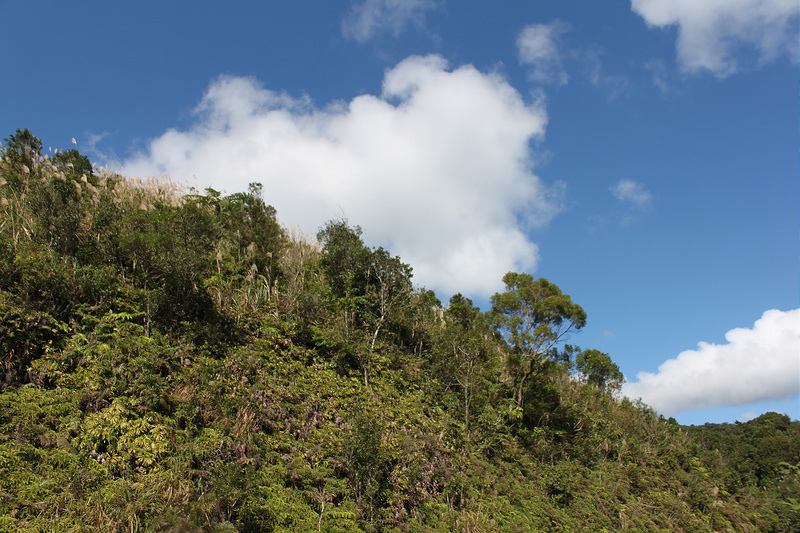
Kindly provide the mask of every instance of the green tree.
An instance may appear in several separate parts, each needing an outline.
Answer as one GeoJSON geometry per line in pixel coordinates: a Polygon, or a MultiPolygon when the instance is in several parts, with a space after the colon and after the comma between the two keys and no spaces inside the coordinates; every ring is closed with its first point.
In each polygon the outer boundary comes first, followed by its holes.
{"type": "Polygon", "coordinates": [[[23,193],[30,173],[34,172],[37,162],[41,159],[42,143],[40,138],[34,136],[27,128],[21,131],[17,129],[15,133],[4,139],[3,157],[6,168],[3,173],[8,183],[19,193],[23,193]]]}
{"type": "Polygon", "coordinates": [[[323,251],[321,265],[335,296],[347,299],[365,295],[368,277],[370,252],[362,240],[362,229],[358,226],[350,227],[346,219],[329,221],[317,234],[317,239],[321,243],[323,251]]]}
{"type": "Polygon", "coordinates": [[[352,329],[366,330],[369,336],[366,341],[362,338],[356,353],[366,386],[369,382],[369,377],[374,360],[377,341],[392,316],[409,302],[412,292],[411,267],[381,247],[370,249],[363,242],[360,227],[351,228],[345,220],[329,221],[318,234],[318,240],[323,244],[323,254],[320,262],[332,291],[344,313],[345,335],[349,334],[352,329]]]}
{"type": "Polygon", "coordinates": [[[370,254],[361,237],[362,229],[357,226],[351,228],[346,220],[331,220],[317,233],[317,238],[322,246],[322,254],[319,263],[324,279],[329,287],[330,308],[335,312],[326,321],[321,323],[315,334],[316,344],[336,353],[343,371],[347,366],[358,366],[364,376],[364,382],[368,382],[370,354],[369,342],[363,337],[364,311],[368,281],[370,254]]]}
{"type": "Polygon", "coordinates": [[[135,288],[143,290],[145,295],[145,328],[149,335],[151,318],[159,318],[163,321],[206,320],[216,316],[212,300],[204,289],[204,282],[210,275],[213,263],[213,249],[220,237],[220,229],[214,212],[204,200],[190,197],[180,207],[158,206],[152,210],[136,210],[126,216],[123,229],[118,239],[118,250],[121,265],[128,274],[135,288]]]}
{"type": "Polygon", "coordinates": [[[43,179],[32,180],[28,185],[28,194],[33,215],[37,221],[36,234],[39,239],[48,242],[50,246],[65,255],[74,255],[83,243],[92,241],[92,235],[82,235],[82,228],[90,227],[93,207],[88,200],[89,193],[83,186],[88,184],[82,182],[81,175],[75,175],[70,167],[68,172],[51,174],[43,179]]]}
{"type": "Polygon", "coordinates": [[[15,133],[4,139],[5,146],[6,146],[4,155],[14,164],[27,166],[29,170],[33,170],[34,165],[37,159],[41,157],[42,147],[42,140],[35,136],[27,129],[21,130],[17,129],[15,133]]]}
{"type": "Polygon", "coordinates": [[[70,149],[55,154],[51,159],[54,165],[69,175],[79,178],[86,176],[88,178],[94,176],[93,166],[87,156],[81,155],[77,149],[70,149]]]}
{"type": "MultiPolygon", "coordinates": [[[[225,229],[235,244],[242,261],[249,267],[254,264],[258,271],[266,274],[271,280],[274,276],[274,259],[286,245],[286,238],[278,222],[275,208],[265,203],[262,196],[262,183],[250,183],[246,193],[236,193],[226,197],[213,207],[219,210],[225,229]]],[[[207,190],[210,199],[214,199],[215,191],[207,190]]]]}
{"type": "Polygon", "coordinates": [[[475,401],[480,392],[482,375],[489,362],[493,347],[493,334],[478,307],[474,306],[471,300],[459,293],[451,297],[448,307],[444,314],[445,323],[440,335],[439,342],[443,356],[440,360],[440,377],[448,387],[452,383],[460,389],[465,437],[469,436],[472,426],[471,422],[475,415],[475,401]]]}
{"type": "Polygon", "coordinates": [[[370,252],[368,270],[369,321],[373,332],[369,351],[373,351],[380,331],[391,314],[407,302],[412,291],[411,276],[411,267],[401,261],[399,257],[393,257],[384,248],[380,247],[370,252]]]}
{"type": "Polygon", "coordinates": [[[510,344],[512,349],[508,363],[508,370],[513,383],[515,397],[518,407],[522,408],[526,382],[547,358],[552,349],[570,333],[581,329],[586,323],[586,313],[555,285],[543,278],[535,279],[530,274],[509,272],[502,278],[507,290],[502,293],[497,293],[491,297],[492,308],[490,314],[492,323],[510,344]]]}
{"type": "Polygon", "coordinates": [[[584,377],[586,382],[599,388],[605,390],[618,390],[622,385],[624,381],[624,376],[617,365],[612,361],[608,354],[599,351],[595,349],[586,349],[576,357],[576,368],[584,377]]]}

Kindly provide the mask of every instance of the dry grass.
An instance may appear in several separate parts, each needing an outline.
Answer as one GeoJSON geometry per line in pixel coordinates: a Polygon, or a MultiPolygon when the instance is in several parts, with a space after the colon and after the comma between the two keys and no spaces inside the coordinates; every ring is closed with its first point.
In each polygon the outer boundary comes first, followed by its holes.
{"type": "Polygon", "coordinates": [[[119,205],[121,204],[144,210],[150,210],[159,205],[178,207],[184,203],[184,197],[189,191],[185,185],[174,182],[166,177],[155,177],[151,176],[146,178],[128,177],[121,173],[116,173],[102,168],[97,171],[97,177],[100,183],[100,187],[109,193],[113,202],[119,205]]]}

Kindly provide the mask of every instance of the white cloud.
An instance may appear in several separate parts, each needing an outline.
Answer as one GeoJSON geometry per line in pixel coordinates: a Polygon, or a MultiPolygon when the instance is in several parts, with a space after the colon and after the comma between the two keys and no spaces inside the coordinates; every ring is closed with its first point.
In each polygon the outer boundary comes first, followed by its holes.
{"type": "Polygon", "coordinates": [[[612,193],[619,201],[630,202],[640,209],[645,209],[651,205],[653,198],[652,194],[645,189],[643,185],[633,180],[623,179],[609,188],[612,193]]]}
{"type": "Polygon", "coordinates": [[[264,199],[275,207],[281,220],[313,234],[328,219],[343,215],[364,228],[368,244],[382,245],[413,266],[415,283],[449,293],[460,291],[480,298],[502,288],[501,277],[509,270],[532,271],[536,266],[538,249],[526,236],[528,227],[548,222],[557,212],[557,187],[546,188],[532,172],[531,142],[543,138],[548,117],[540,102],[528,103],[503,78],[465,66],[451,71],[441,56],[410,57],[385,74],[381,96],[364,95],[323,108],[313,106],[307,98],[296,99],[261,88],[254,79],[223,77],[212,83],[197,110],[197,120],[187,131],[169,130],[149,144],[147,151],[123,163],[129,176],[167,175],[180,182],[196,175],[198,188],[210,186],[230,192],[245,190],[249,182],[263,182],[264,199]]]}
{"type": "Polygon", "coordinates": [[[759,416],[757,413],[750,411],[746,411],[748,412],[743,413],[739,416],[738,416],[736,420],[743,423],[754,419],[759,416]]]}
{"type": "Polygon", "coordinates": [[[745,52],[756,53],[755,65],[762,65],[773,61],[782,55],[788,55],[795,63],[799,57],[798,36],[798,16],[800,4],[795,0],[631,0],[633,11],[642,16],[648,25],[658,27],[678,26],[677,50],[682,69],[692,74],[706,69],[719,77],[731,75],[738,70],[745,52]]]}
{"type": "Polygon", "coordinates": [[[622,393],[631,398],[638,398],[665,414],[675,414],[698,409],[749,404],[762,401],[789,399],[800,392],[800,309],[785,312],[774,310],[765,312],[752,329],[740,328],[729,331],[726,335],[727,344],[718,345],[700,342],[697,350],[685,351],[660,365],[658,374],[643,372],[637,375],[638,382],[624,385],[622,393]]]}
{"type": "Polygon", "coordinates": [[[567,66],[573,67],[578,66],[582,75],[594,86],[607,92],[611,100],[627,92],[629,84],[628,79],[623,76],[605,74],[601,60],[604,51],[596,45],[580,48],[568,48],[563,42],[563,36],[572,30],[568,23],[556,20],[546,24],[527,24],[519,34],[516,42],[519,62],[528,68],[528,75],[531,81],[538,84],[565,85],[570,81],[567,66]]]}
{"type": "Polygon", "coordinates": [[[568,81],[568,75],[563,66],[560,45],[561,37],[572,29],[569,24],[557,20],[547,24],[531,24],[524,27],[517,39],[517,45],[520,63],[530,67],[529,78],[538,83],[551,83],[564,86],[568,81]]]}
{"type": "Polygon", "coordinates": [[[432,0],[365,0],[362,2],[354,5],[349,14],[342,22],[342,32],[345,37],[363,43],[374,37],[377,32],[389,29],[396,38],[409,24],[424,25],[425,14],[436,7],[436,2],[432,0]]]}

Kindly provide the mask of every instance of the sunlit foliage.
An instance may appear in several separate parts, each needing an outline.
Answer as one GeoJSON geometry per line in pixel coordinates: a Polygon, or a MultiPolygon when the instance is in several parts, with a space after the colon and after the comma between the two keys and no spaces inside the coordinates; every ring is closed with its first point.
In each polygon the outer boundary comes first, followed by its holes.
{"type": "Polygon", "coordinates": [[[314,238],[281,225],[260,184],[234,195],[186,190],[166,180],[130,178],[98,168],[76,150],[44,155],[39,138],[19,129],[4,142],[0,172],[0,532],[290,531],[361,532],[618,531],[713,532],[797,531],[800,514],[798,423],[776,414],[742,425],[683,429],[646,406],[615,397],[623,376],[608,354],[562,343],[586,324],[586,313],[553,283],[524,273],[509,273],[488,314],[459,293],[443,305],[433,292],[413,285],[411,267],[385,249],[365,246],[362,229],[343,220],[329,221],[314,238]]]}

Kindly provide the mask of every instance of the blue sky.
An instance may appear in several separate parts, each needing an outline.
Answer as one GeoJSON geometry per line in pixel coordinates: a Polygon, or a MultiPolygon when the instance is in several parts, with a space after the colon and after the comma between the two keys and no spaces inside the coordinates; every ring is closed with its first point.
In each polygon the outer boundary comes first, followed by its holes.
{"type": "Polygon", "coordinates": [[[642,0],[487,3],[478,1],[378,0],[347,2],[12,2],[0,3],[0,135],[27,127],[52,149],[76,147],[94,161],[131,176],[164,175],[199,188],[210,186],[233,193],[258,180],[283,223],[314,233],[325,220],[344,215],[364,228],[368,244],[385,246],[413,265],[416,283],[436,290],[442,301],[459,290],[485,306],[506,270],[525,271],[555,282],[588,312],[588,326],[569,342],[608,352],[629,379],[625,390],[685,424],[742,420],[773,409],[800,418],[799,204],[798,3],[785,0],[642,0]]]}

